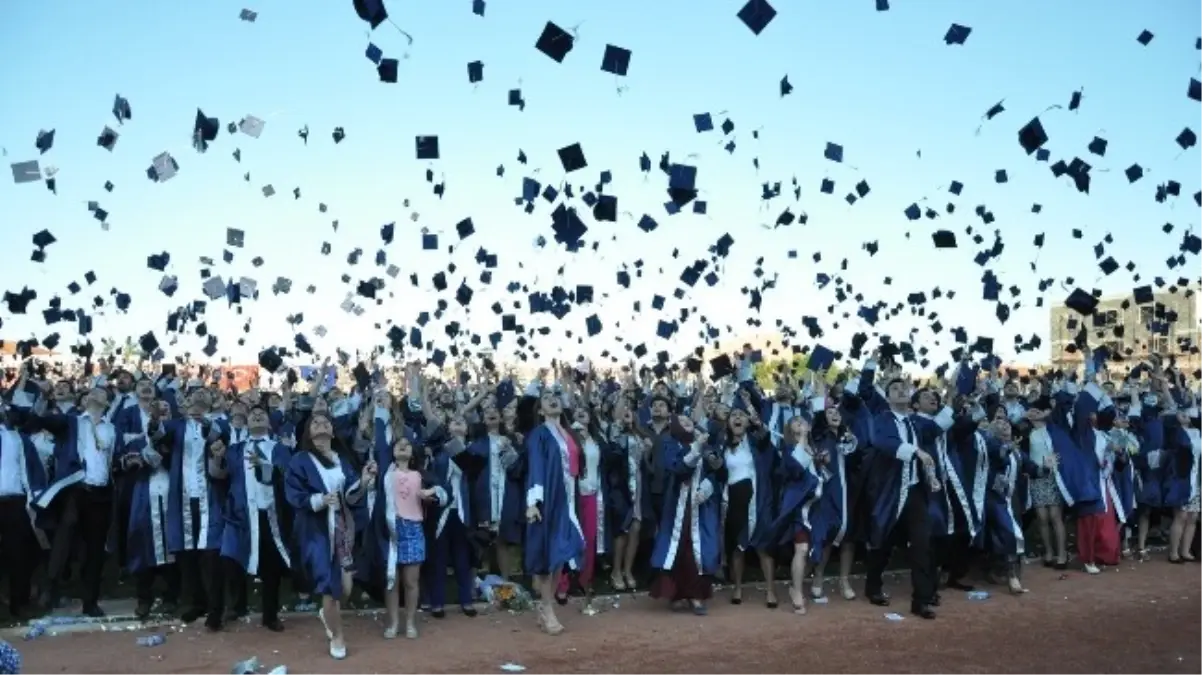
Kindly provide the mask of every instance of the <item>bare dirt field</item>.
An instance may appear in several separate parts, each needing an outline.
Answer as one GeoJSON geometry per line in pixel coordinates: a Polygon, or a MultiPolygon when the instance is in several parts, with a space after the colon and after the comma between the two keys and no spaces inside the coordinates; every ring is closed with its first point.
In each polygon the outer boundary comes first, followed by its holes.
{"type": "Polygon", "coordinates": [[[773,612],[763,605],[762,594],[749,590],[742,605],[733,607],[722,594],[713,600],[708,617],[672,613],[662,602],[628,596],[596,616],[581,615],[578,604],[558,609],[568,631],[555,638],[539,633],[532,615],[491,614],[469,619],[451,610],[443,621],[421,617],[421,639],[384,641],[379,616],[347,617],[348,659],[337,663],[328,657],[322,628],[315,616],[290,618],[285,632],[277,635],[252,624],[239,624],[213,635],[196,625],[168,634],[165,645],[147,648],[134,644],[139,632],[100,632],[43,638],[18,644],[28,673],[228,673],[235,662],[257,655],[265,671],[282,663],[293,673],[500,672],[502,663],[519,664],[531,672],[855,673],[859,672],[1196,673],[1202,671],[1199,565],[1174,566],[1158,561],[1140,564],[1127,563],[1098,577],[1028,567],[1025,578],[1030,594],[1014,598],[998,587],[983,587],[993,595],[984,601],[969,601],[962,593],[947,591],[937,619],[928,622],[908,614],[907,589],[895,578],[893,608],[877,608],[860,599],[849,603],[833,597],[827,605],[811,605],[808,616],[793,616],[784,584],[777,587],[783,606],[773,612]],[[891,609],[907,617],[898,623],[883,617],[891,609]]]}

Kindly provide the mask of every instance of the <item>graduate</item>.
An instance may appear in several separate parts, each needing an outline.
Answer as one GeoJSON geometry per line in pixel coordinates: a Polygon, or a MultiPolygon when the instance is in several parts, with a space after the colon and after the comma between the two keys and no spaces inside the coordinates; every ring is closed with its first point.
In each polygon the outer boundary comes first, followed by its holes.
{"type": "Polygon", "coordinates": [[[543,423],[534,428],[526,438],[527,471],[525,497],[527,522],[524,553],[525,571],[534,577],[535,590],[539,599],[537,608],[539,629],[551,636],[560,635],[564,630],[549,599],[555,595],[560,576],[566,568],[579,569],[585,543],[576,510],[576,481],[581,471],[582,458],[580,445],[562,422],[563,404],[561,394],[546,389],[538,399],[543,423]]]}
{"type": "MultiPolygon", "coordinates": [[[[477,481],[485,462],[479,455],[467,451],[467,424],[462,415],[452,414],[444,432],[437,432],[428,438],[429,458],[428,468],[436,483],[446,486],[449,499],[428,513],[427,521],[432,523],[432,549],[427,557],[423,591],[424,599],[428,600],[431,618],[444,619],[448,565],[453,568],[456,582],[457,599],[464,616],[473,617],[478,614],[473,605],[475,586],[472,545],[469,539],[472,508],[471,500],[473,484],[477,481]]],[[[437,427],[438,421],[432,418],[426,428],[437,427]]]]}
{"type": "Polygon", "coordinates": [[[1028,592],[1021,584],[1022,557],[1025,552],[1025,541],[1021,520],[1016,514],[1015,504],[1023,501],[1018,495],[1019,474],[1040,476],[1056,468],[1057,454],[1044,455],[1042,466],[1037,466],[1024,455],[1014,441],[1012,425],[1003,410],[990,425],[986,441],[989,454],[989,488],[986,494],[984,523],[988,548],[1000,568],[1004,569],[1009,591],[1016,596],[1028,592]]]}
{"type": "Polygon", "coordinates": [[[322,596],[322,605],[318,613],[329,642],[328,653],[336,660],[344,659],[347,654],[341,618],[341,599],[351,592],[354,561],[354,515],[350,509],[359,504],[374,485],[376,464],[369,461],[357,475],[346,456],[333,446],[334,428],[332,419],[327,414],[313,413],[308,418],[299,450],[291,458],[285,484],[287,501],[294,511],[293,535],[298,543],[299,555],[291,562],[302,569],[314,592],[322,596]]]}
{"type": "MultiPolygon", "coordinates": [[[[585,545],[577,579],[586,596],[586,602],[592,602],[592,586],[598,559],[605,555],[607,548],[606,509],[605,492],[602,488],[604,478],[601,465],[603,452],[600,442],[601,434],[599,426],[593,419],[587,407],[583,406],[573,409],[571,429],[582,452],[581,472],[577,479],[577,513],[585,545]]],[[[561,604],[565,604],[571,584],[569,575],[562,575],[558,585],[556,599],[561,604]]]]}
{"type": "Polygon", "coordinates": [[[1169,561],[1175,564],[1197,560],[1190,550],[1199,517],[1200,506],[1199,491],[1199,473],[1202,469],[1202,448],[1200,444],[1198,407],[1196,403],[1188,408],[1177,413],[1166,433],[1173,438],[1167,445],[1171,451],[1165,485],[1165,505],[1173,509],[1173,519],[1170,531],[1169,561]]]}
{"type": "Polygon", "coordinates": [[[275,633],[282,631],[284,626],[279,617],[281,580],[292,564],[286,542],[289,530],[285,517],[284,479],[291,461],[291,449],[270,437],[270,416],[263,406],[253,406],[247,412],[247,437],[232,446],[226,456],[229,490],[224,512],[224,523],[220,549],[234,598],[234,615],[240,618],[248,614],[247,597],[248,577],[255,576],[262,582],[262,625],[275,633]]]}
{"type": "Polygon", "coordinates": [[[36,522],[36,513],[32,508],[33,496],[46,488],[47,476],[32,439],[21,431],[22,411],[14,410],[0,400],[0,558],[8,575],[8,599],[10,616],[18,620],[29,618],[31,598],[31,580],[41,552],[48,547],[48,541],[36,522]]]}
{"type": "Polygon", "coordinates": [[[632,405],[625,396],[617,395],[614,399],[608,423],[608,439],[605,458],[608,513],[613,541],[611,584],[615,591],[637,590],[637,582],[633,572],[643,530],[643,521],[652,517],[652,510],[648,502],[650,495],[646,483],[646,474],[640,470],[644,458],[651,450],[652,440],[641,434],[635,422],[632,405]]]}
{"type": "Polygon", "coordinates": [[[801,415],[791,418],[785,426],[780,443],[782,459],[777,470],[781,493],[778,515],[769,528],[774,540],[793,549],[793,557],[791,562],[789,595],[795,614],[803,615],[807,612],[803,587],[806,567],[811,555],[818,561],[827,543],[826,537],[831,521],[823,520],[816,534],[813,516],[818,516],[818,505],[824,494],[824,486],[829,483],[832,475],[827,469],[831,462],[831,456],[824,450],[818,449],[811,444],[811,426],[801,415]]]}
{"type": "Polygon", "coordinates": [[[166,585],[163,613],[173,614],[179,599],[181,582],[179,568],[168,544],[167,518],[170,490],[169,449],[153,443],[152,435],[163,421],[171,418],[170,406],[164,401],[156,400],[157,391],[149,380],[144,380],[137,385],[138,405],[127,409],[117,416],[118,447],[117,463],[132,480],[130,488],[130,506],[124,526],[126,546],[125,567],[135,577],[137,600],[135,615],[142,620],[148,618],[154,602],[153,585],[156,577],[162,578],[166,585]]]}
{"type": "Polygon", "coordinates": [[[659,572],[651,588],[651,597],[669,600],[674,610],[690,608],[695,615],[703,616],[708,613],[706,602],[712,595],[712,575],[717,572],[721,561],[721,536],[719,532],[720,506],[716,473],[722,466],[722,457],[706,445],[707,435],[697,431],[695,421],[680,414],[672,419],[662,452],[666,462],[665,502],[652,553],[652,567],[659,572]]]}
{"type": "Polygon", "coordinates": [[[1125,457],[1117,457],[1110,446],[1109,435],[1097,427],[1103,414],[1113,415],[1113,403],[1094,379],[1092,354],[1087,346],[1083,351],[1086,365],[1085,384],[1076,398],[1073,410],[1073,429],[1077,445],[1086,456],[1092,453],[1094,461],[1088,467],[1088,474],[1098,486],[1099,498],[1095,501],[1076,504],[1078,555],[1086,572],[1090,574],[1099,574],[1103,565],[1117,566],[1120,556],[1119,521],[1111,487],[1111,478],[1115,461],[1126,461],[1125,457]]]}
{"type": "MultiPolygon", "coordinates": [[[[1139,414],[1134,430],[1140,439],[1140,451],[1132,460],[1138,478],[1136,500],[1138,507],[1138,520],[1136,554],[1141,561],[1150,559],[1147,549],[1147,537],[1151,527],[1152,516],[1165,508],[1165,474],[1168,468],[1170,454],[1167,450],[1164,402],[1157,391],[1148,391],[1141,396],[1139,414]]],[[[1160,375],[1158,361],[1154,361],[1153,378],[1160,375]]]]}
{"type": "Polygon", "coordinates": [[[492,534],[499,572],[502,577],[508,579],[515,575],[510,550],[521,545],[524,523],[523,488],[524,484],[525,460],[521,444],[515,443],[515,439],[506,433],[502,412],[494,407],[486,407],[483,413],[483,430],[469,446],[468,451],[484,462],[473,486],[471,502],[475,512],[475,525],[486,529],[492,534]]]}
{"type": "Polygon", "coordinates": [[[184,410],[186,417],[163,421],[152,438],[155,446],[168,453],[170,481],[167,509],[167,549],[177,558],[183,580],[191,589],[190,607],[180,616],[186,624],[205,616],[205,625],[211,631],[220,631],[223,624],[224,590],[220,550],[224,522],[222,512],[224,497],[222,489],[228,474],[225,459],[226,447],[219,428],[207,418],[211,397],[206,389],[196,389],[185,397],[184,410]]]}
{"type": "Polygon", "coordinates": [[[56,410],[31,417],[32,429],[45,429],[55,437],[54,470],[48,486],[35,496],[34,507],[49,513],[54,529],[47,574],[49,581],[48,593],[52,607],[58,604],[58,585],[68,564],[76,533],[81,535],[84,543],[83,578],[83,614],[93,617],[103,617],[104,613],[99,604],[100,584],[113,508],[112,464],[116,443],[114,426],[104,417],[109,403],[105,389],[94,388],[85,395],[81,413],[64,414],[56,410]]]}
{"type": "Polygon", "coordinates": [[[722,487],[723,515],[723,552],[729,565],[734,588],[730,603],[738,605],[742,603],[742,589],[746,550],[754,550],[759,558],[760,566],[767,584],[766,604],[769,609],[776,609],[774,546],[769,528],[775,519],[777,495],[775,478],[780,455],[773,440],[754,409],[749,391],[744,387],[737,392],[743,406],[732,409],[723,433],[716,439],[722,448],[723,466],[718,476],[722,487]]]}
{"type": "MultiPolygon", "coordinates": [[[[839,396],[826,397],[825,377],[815,377],[811,403],[813,419],[810,435],[810,445],[826,453],[830,460],[824,468],[828,475],[820,498],[810,513],[811,528],[810,555],[815,559],[811,595],[815,599],[824,598],[825,569],[834,551],[839,551],[839,576],[838,583],[842,597],[849,601],[856,597],[850,583],[849,577],[854,554],[854,544],[850,543],[848,535],[853,521],[855,492],[853,470],[857,467],[862,444],[845,421],[839,396]],[[815,529],[819,534],[818,539],[812,536],[815,529]]],[[[782,494],[782,514],[784,507],[784,495],[782,494]]]]}

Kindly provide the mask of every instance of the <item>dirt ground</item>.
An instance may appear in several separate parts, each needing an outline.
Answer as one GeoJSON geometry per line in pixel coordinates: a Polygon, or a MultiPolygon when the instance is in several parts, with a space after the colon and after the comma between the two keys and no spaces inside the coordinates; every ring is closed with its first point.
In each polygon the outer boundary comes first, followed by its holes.
{"type": "Polygon", "coordinates": [[[628,596],[596,616],[584,616],[574,604],[559,610],[568,632],[552,638],[538,632],[533,615],[492,614],[469,619],[451,611],[443,621],[421,618],[421,639],[384,641],[380,617],[350,616],[347,625],[348,659],[331,661],[317,617],[293,617],[281,635],[244,623],[213,636],[198,626],[168,633],[165,645],[148,649],[134,644],[139,632],[106,632],[59,636],[18,643],[28,673],[228,673],[235,662],[257,655],[263,671],[285,663],[290,673],[501,672],[502,663],[520,664],[530,672],[679,672],[709,673],[886,672],[911,673],[946,672],[1104,673],[1111,672],[1199,673],[1202,669],[1199,565],[1174,566],[1161,562],[1127,563],[1098,577],[1028,567],[1024,579],[1032,592],[1015,598],[996,587],[982,587],[993,595],[985,601],[970,601],[961,593],[946,591],[937,621],[925,621],[909,615],[901,577],[893,581],[894,606],[888,609],[834,599],[799,618],[791,613],[784,584],[777,587],[783,606],[774,612],[764,608],[761,593],[747,592],[742,606],[729,605],[726,594],[715,597],[707,617],[671,613],[662,602],[628,596]],[[890,609],[906,616],[900,623],[883,618],[890,609]]]}

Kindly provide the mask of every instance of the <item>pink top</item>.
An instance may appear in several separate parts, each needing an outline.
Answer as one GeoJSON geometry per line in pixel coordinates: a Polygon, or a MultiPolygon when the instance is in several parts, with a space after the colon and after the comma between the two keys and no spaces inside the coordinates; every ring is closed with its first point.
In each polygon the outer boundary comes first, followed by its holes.
{"type": "Polygon", "coordinates": [[[424,517],[424,511],[420,496],[421,484],[421,473],[411,470],[399,470],[393,472],[391,488],[393,492],[395,507],[396,517],[411,521],[422,521],[424,517]]]}
{"type": "Polygon", "coordinates": [[[567,450],[569,466],[568,467],[569,475],[574,478],[578,477],[580,473],[581,458],[582,454],[580,448],[576,442],[574,436],[565,429],[562,432],[567,450]]]}

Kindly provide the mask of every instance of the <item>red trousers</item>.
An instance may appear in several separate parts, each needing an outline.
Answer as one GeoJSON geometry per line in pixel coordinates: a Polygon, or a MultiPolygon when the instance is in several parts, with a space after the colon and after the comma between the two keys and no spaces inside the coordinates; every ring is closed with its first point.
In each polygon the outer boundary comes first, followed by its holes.
{"type": "Polygon", "coordinates": [[[1119,564],[1121,550],[1120,542],[1119,524],[1108,493],[1103,493],[1104,512],[1077,517],[1077,534],[1078,554],[1083,563],[1114,566],[1119,564]]]}
{"type": "MultiPolygon", "coordinates": [[[[593,580],[596,566],[596,559],[598,524],[598,507],[596,495],[581,496],[577,497],[577,518],[580,525],[585,543],[585,548],[580,567],[578,578],[581,588],[588,588],[593,580]]],[[[560,596],[566,596],[570,589],[570,578],[568,574],[562,574],[560,578],[557,591],[560,596]]]]}

